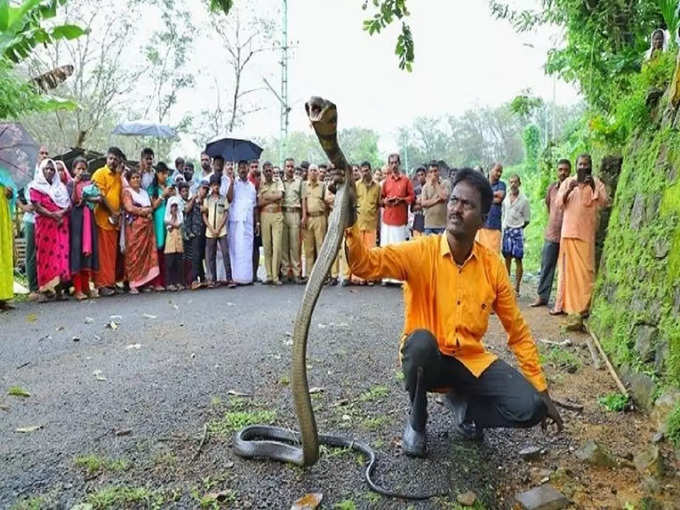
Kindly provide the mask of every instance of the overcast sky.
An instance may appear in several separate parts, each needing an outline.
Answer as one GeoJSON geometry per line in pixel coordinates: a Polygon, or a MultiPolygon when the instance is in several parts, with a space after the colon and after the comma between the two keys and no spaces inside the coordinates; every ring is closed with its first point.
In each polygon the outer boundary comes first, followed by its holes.
{"type": "MultiPolygon", "coordinates": [[[[544,75],[545,52],[559,39],[559,34],[544,28],[537,33],[517,35],[506,21],[492,19],[486,0],[467,2],[447,0],[409,1],[410,21],[415,42],[415,65],[412,73],[399,70],[394,49],[399,26],[395,25],[380,35],[369,36],[362,28],[362,21],[368,14],[361,9],[361,0],[289,0],[289,38],[293,47],[289,64],[290,130],[308,130],[303,104],[310,95],[322,95],[338,105],[340,127],[358,126],[372,128],[381,133],[381,150],[393,150],[395,130],[419,116],[457,114],[480,105],[498,105],[511,99],[527,87],[550,102],[553,95],[553,78],[544,75]]],[[[208,75],[219,71],[222,56],[219,47],[205,40],[197,40],[192,64],[206,70],[204,75],[198,75],[196,88],[182,94],[182,104],[189,110],[197,111],[215,101],[214,80],[208,75]]],[[[264,109],[247,117],[241,132],[250,135],[277,135],[279,128],[279,103],[272,93],[264,90],[251,97],[264,109]]],[[[276,55],[272,54],[255,60],[246,78],[247,86],[264,86],[262,78],[267,77],[278,90],[281,70],[276,63],[276,55]]],[[[278,21],[281,2],[276,0],[236,0],[236,5],[247,6],[261,5],[260,13],[270,13],[278,21]]],[[[558,81],[556,85],[557,104],[571,104],[579,99],[573,87],[558,81]]],[[[180,151],[189,149],[190,145],[183,143],[180,151]]],[[[513,3],[534,4],[531,0],[513,3]]]]}

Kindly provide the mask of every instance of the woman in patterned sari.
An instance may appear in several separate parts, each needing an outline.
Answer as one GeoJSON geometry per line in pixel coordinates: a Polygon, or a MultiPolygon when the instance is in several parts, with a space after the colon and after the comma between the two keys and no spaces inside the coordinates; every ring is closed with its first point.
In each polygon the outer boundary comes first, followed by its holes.
{"type": "Polygon", "coordinates": [[[130,294],[139,294],[139,288],[151,283],[159,274],[158,256],[156,246],[156,239],[154,233],[153,210],[148,193],[141,186],[141,175],[139,169],[129,170],[126,176],[129,186],[123,187],[123,198],[125,238],[125,270],[126,278],[129,282],[130,294]]]}
{"type": "Polygon", "coordinates": [[[30,201],[36,206],[35,231],[36,256],[38,284],[41,295],[39,301],[43,302],[51,298],[56,293],[57,300],[68,300],[65,291],[70,280],[69,253],[69,217],[68,213],[71,204],[68,192],[58,173],[54,161],[50,159],[44,159],[30,188],[30,201]]]}

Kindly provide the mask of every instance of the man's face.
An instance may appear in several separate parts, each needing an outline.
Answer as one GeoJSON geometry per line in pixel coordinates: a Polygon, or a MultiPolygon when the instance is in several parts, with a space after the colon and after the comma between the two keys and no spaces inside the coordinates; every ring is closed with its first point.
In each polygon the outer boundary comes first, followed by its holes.
{"type": "Polygon", "coordinates": [[[318,171],[318,178],[320,181],[324,181],[325,179],[327,170],[324,168],[320,168],[318,171]]]}
{"type": "Polygon", "coordinates": [[[470,238],[474,237],[478,229],[482,227],[484,223],[481,213],[481,196],[478,190],[464,180],[455,186],[450,196],[447,208],[447,232],[458,238],[470,238]]]}
{"type": "Polygon", "coordinates": [[[361,175],[363,179],[367,182],[368,182],[372,179],[372,175],[370,167],[366,166],[362,166],[361,169],[361,175]]]}
{"type": "Polygon", "coordinates": [[[238,175],[241,180],[246,180],[248,173],[248,167],[245,163],[242,163],[238,164],[238,175]]]}
{"type": "Polygon", "coordinates": [[[189,190],[187,187],[183,187],[181,188],[180,189],[180,196],[181,196],[183,200],[188,200],[189,194],[189,190]]]}
{"type": "Polygon", "coordinates": [[[216,159],[213,159],[213,170],[217,173],[222,173],[222,172],[224,168],[224,160],[218,158],[214,158],[216,159]]]}
{"type": "Polygon", "coordinates": [[[262,172],[265,178],[266,182],[270,183],[271,182],[272,182],[273,175],[273,171],[272,166],[268,165],[266,165],[265,167],[264,165],[262,172]]]}
{"type": "Polygon", "coordinates": [[[38,156],[38,162],[40,162],[45,159],[49,156],[49,152],[46,146],[40,146],[38,156]]]}
{"type": "Polygon", "coordinates": [[[359,167],[355,165],[352,169],[353,177],[355,181],[359,181],[360,180],[362,176],[362,172],[360,171],[359,167]]]}
{"type": "Polygon", "coordinates": [[[510,178],[509,183],[510,187],[513,192],[517,192],[519,189],[520,185],[520,181],[518,177],[514,176],[510,178]]]}
{"type": "Polygon", "coordinates": [[[389,158],[388,163],[388,167],[390,172],[394,175],[398,175],[399,171],[399,159],[395,156],[393,156],[389,158]]]}
{"type": "Polygon", "coordinates": [[[107,154],[106,165],[110,170],[116,170],[120,164],[120,158],[112,153],[108,153],[110,154],[107,154]]]}
{"type": "Polygon", "coordinates": [[[311,166],[308,170],[308,178],[309,178],[311,182],[317,182],[319,178],[319,169],[316,167],[311,166]]]}
{"type": "Polygon", "coordinates": [[[495,165],[491,170],[489,175],[491,182],[496,182],[501,178],[503,170],[501,165],[495,165]]]}
{"type": "Polygon", "coordinates": [[[183,173],[185,180],[185,182],[190,182],[193,178],[194,171],[192,167],[186,165],[185,164],[183,173]]]}
{"type": "Polygon", "coordinates": [[[577,173],[578,181],[582,182],[585,177],[592,174],[592,164],[590,159],[585,157],[580,157],[577,162],[577,173]]]}
{"type": "Polygon", "coordinates": [[[290,179],[294,177],[294,174],[295,170],[294,161],[290,160],[286,160],[284,164],[284,169],[286,178],[290,179]]]}
{"type": "Polygon", "coordinates": [[[175,167],[178,172],[182,173],[184,170],[185,165],[184,162],[180,162],[176,161],[175,163],[175,167]]]}
{"type": "Polygon", "coordinates": [[[201,166],[205,173],[210,171],[210,158],[208,155],[204,154],[202,155],[201,156],[201,166]]]}
{"type": "Polygon", "coordinates": [[[436,181],[439,177],[439,169],[438,167],[430,166],[428,170],[428,175],[432,182],[436,181]]]}
{"type": "Polygon", "coordinates": [[[259,164],[257,163],[251,163],[249,166],[249,172],[256,176],[259,175],[259,164]]]}
{"type": "Polygon", "coordinates": [[[416,173],[416,178],[417,182],[421,185],[425,184],[426,180],[426,175],[424,171],[420,170],[419,169],[416,173]]]}
{"type": "Polygon", "coordinates": [[[378,168],[375,172],[374,177],[374,181],[375,179],[377,183],[378,182],[382,181],[383,177],[383,174],[381,170],[379,169],[378,168]]]}
{"type": "Polygon", "coordinates": [[[559,182],[563,182],[570,174],[571,170],[571,166],[565,163],[562,163],[558,165],[557,169],[557,173],[559,181],[559,182]]]}
{"type": "Polygon", "coordinates": [[[220,185],[216,183],[212,183],[214,184],[210,184],[210,192],[212,195],[216,195],[220,193],[219,192],[220,185]]]}
{"type": "Polygon", "coordinates": [[[147,154],[142,157],[142,166],[144,170],[148,170],[153,167],[153,162],[154,156],[149,154],[147,154]]]}

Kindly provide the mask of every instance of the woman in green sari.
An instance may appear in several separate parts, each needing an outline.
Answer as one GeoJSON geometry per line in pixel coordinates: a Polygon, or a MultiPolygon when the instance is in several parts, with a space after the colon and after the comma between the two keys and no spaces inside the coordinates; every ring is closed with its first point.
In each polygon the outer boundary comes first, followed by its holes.
{"type": "Polygon", "coordinates": [[[7,302],[13,298],[13,239],[12,218],[15,208],[15,202],[17,194],[17,190],[9,171],[0,165],[0,311],[10,310],[14,307],[7,302]]]}

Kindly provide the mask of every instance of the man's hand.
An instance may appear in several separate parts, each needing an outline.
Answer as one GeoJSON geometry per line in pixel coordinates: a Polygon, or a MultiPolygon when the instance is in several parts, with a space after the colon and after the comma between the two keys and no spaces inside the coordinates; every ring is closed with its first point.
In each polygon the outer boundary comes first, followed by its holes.
{"type": "Polygon", "coordinates": [[[544,402],[546,406],[547,411],[546,416],[541,423],[541,426],[544,432],[547,432],[550,424],[549,419],[556,425],[557,429],[556,433],[560,433],[564,428],[563,421],[554,403],[549,395],[548,391],[547,389],[539,393],[544,402]]]}
{"type": "Polygon", "coordinates": [[[585,183],[583,184],[589,185],[594,192],[595,188],[595,184],[592,175],[586,175],[583,182],[585,183]]]}
{"type": "Polygon", "coordinates": [[[307,229],[307,216],[305,216],[303,215],[301,219],[301,226],[303,229],[307,229]]]}

